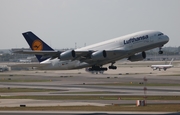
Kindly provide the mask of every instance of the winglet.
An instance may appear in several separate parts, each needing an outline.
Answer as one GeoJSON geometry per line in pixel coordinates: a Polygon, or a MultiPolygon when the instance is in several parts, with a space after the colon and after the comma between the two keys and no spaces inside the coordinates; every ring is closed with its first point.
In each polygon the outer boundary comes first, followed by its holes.
{"type": "MultiPolygon", "coordinates": [[[[30,47],[33,51],[55,51],[53,49],[38,37],[33,33],[30,31],[23,33],[22,34],[26,40],[30,47]]],[[[42,55],[36,55],[37,58],[39,62],[41,62],[47,59],[48,59],[48,57],[46,58],[42,58],[42,55]]]]}

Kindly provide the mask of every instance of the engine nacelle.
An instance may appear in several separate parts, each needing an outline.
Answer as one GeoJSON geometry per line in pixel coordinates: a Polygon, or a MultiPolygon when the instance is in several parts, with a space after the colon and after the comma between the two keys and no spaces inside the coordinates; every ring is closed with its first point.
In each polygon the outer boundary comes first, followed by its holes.
{"type": "Polygon", "coordinates": [[[142,53],[128,57],[130,58],[127,59],[133,62],[134,61],[140,61],[146,58],[146,54],[147,53],[143,52],[142,53]]]}
{"type": "Polygon", "coordinates": [[[76,57],[76,54],[74,50],[70,50],[66,51],[60,54],[60,60],[71,60],[76,57]]]}
{"type": "Polygon", "coordinates": [[[107,54],[105,50],[101,51],[98,51],[91,54],[91,59],[96,60],[98,60],[103,59],[107,57],[107,54]]]}

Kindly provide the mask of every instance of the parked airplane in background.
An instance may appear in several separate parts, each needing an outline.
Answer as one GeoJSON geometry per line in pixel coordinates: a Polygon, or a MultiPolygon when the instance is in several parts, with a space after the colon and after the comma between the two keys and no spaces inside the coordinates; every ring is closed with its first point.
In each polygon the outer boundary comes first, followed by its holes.
{"type": "Polygon", "coordinates": [[[113,64],[117,61],[124,58],[128,58],[128,60],[133,61],[138,61],[142,60],[146,58],[146,54],[145,51],[148,50],[159,47],[159,54],[162,54],[163,52],[161,49],[165,43],[166,44],[169,40],[169,37],[161,32],[152,30],[145,30],[120,37],[112,39],[84,47],[72,50],[68,50],[63,52],[54,50],[34,34],[31,32],[27,32],[23,33],[23,35],[32,50],[24,50],[13,52],[16,53],[35,54],[40,64],[26,64],[26,66],[37,67],[40,69],[47,70],[64,70],[77,69],[90,67],[87,69],[90,71],[107,71],[107,67],[103,67],[103,65],[110,63],[109,69],[114,69],[118,68],[113,64]]]}
{"type": "Polygon", "coordinates": [[[173,67],[172,63],[174,59],[172,57],[172,59],[168,65],[151,65],[151,68],[154,70],[160,69],[158,70],[161,71],[161,69],[165,69],[163,70],[166,71],[166,69],[172,68],[173,67]]]}

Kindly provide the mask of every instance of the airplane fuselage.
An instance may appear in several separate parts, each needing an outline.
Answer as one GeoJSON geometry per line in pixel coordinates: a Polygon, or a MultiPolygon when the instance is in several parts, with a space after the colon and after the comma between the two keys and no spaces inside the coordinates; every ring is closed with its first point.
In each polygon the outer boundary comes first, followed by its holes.
{"type": "Polygon", "coordinates": [[[102,65],[114,62],[121,59],[130,57],[137,53],[146,51],[154,48],[161,47],[169,41],[169,39],[167,35],[165,35],[158,31],[150,30],[145,30],[147,31],[142,31],[134,33],[120,37],[112,39],[102,42],[91,45],[73,50],[76,51],[88,51],[86,50],[93,51],[106,51],[107,53],[107,57],[105,58],[95,60],[95,61],[90,59],[89,62],[87,62],[76,60],[71,60],[61,61],[61,60],[57,58],[53,59],[48,59],[40,63],[50,63],[49,65],[41,68],[39,69],[56,70],[61,70],[78,69],[95,65],[102,65]],[[109,54],[108,51],[111,51],[109,54]]]}

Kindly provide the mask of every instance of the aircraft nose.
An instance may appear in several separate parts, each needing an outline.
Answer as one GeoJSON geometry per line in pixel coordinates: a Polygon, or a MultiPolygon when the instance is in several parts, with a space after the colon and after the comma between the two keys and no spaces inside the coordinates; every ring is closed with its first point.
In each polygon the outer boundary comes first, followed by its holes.
{"type": "Polygon", "coordinates": [[[164,35],[163,39],[164,37],[164,41],[168,42],[169,41],[169,37],[166,35],[164,35]]]}

